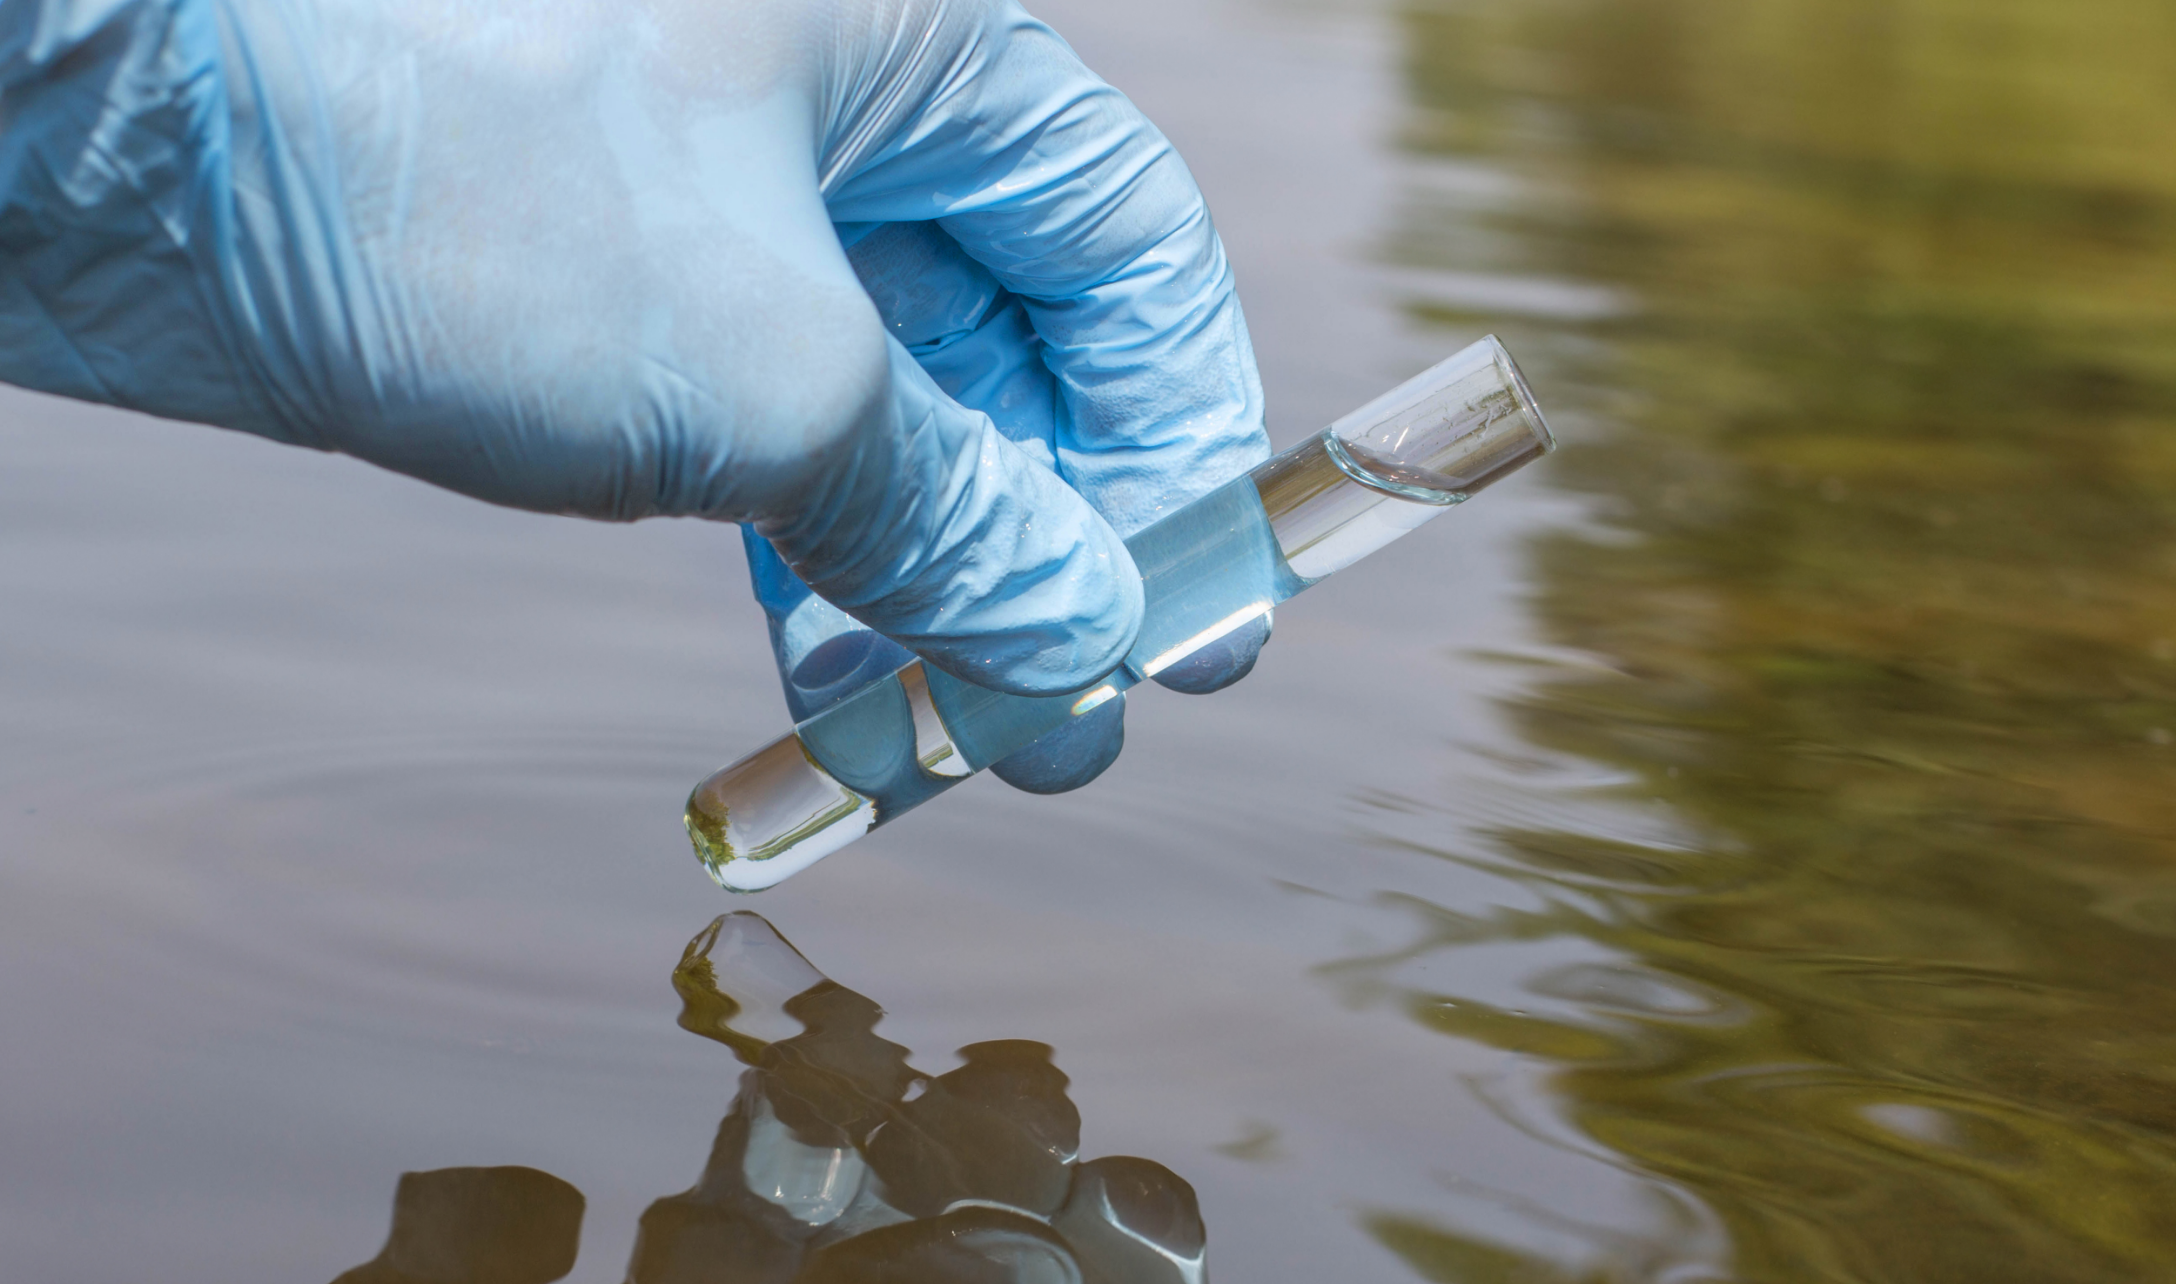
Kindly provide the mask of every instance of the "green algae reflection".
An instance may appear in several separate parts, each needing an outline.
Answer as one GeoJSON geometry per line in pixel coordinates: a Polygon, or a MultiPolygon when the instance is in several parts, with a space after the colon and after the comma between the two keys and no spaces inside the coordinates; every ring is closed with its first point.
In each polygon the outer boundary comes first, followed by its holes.
{"type": "MultiPolygon", "coordinates": [[[[1659,800],[1701,840],[1668,848],[1536,827],[1498,832],[1496,856],[1558,908],[1543,920],[1461,926],[1415,948],[1454,950],[1493,931],[1578,937],[1732,1006],[1733,1020],[1514,1018],[1409,995],[1413,1013],[1452,1036],[1530,1052],[1572,1126],[1716,1217],[1727,1278],[1768,1281],[2132,1281],[2176,1278],[2176,6],[2109,0],[1477,0],[1407,4],[1401,14],[1415,152],[1512,179],[1511,196],[1416,194],[1395,249],[1413,267],[1570,280],[1618,306],[1564,309],[1505,337],[1534,363],[1545,401],[1585,412],[1551,478],[1592,498],[1606,533],[1557,537],[1537,550],[1538,607],[1551,641],[1599,657],[1595,670],[1542,677],[1513,712],[1537,747],[1620,768],[1626,797],[1659,800]]],[[[1425,1278],[1463,1281],[1659,1279],[1668,1257],[1561,1265],[1388,1214],[1377,1236],[1425,1278]]],[[[1448,301],[1416,310],[1451,327],[1499,320],[1448,301]]]]}

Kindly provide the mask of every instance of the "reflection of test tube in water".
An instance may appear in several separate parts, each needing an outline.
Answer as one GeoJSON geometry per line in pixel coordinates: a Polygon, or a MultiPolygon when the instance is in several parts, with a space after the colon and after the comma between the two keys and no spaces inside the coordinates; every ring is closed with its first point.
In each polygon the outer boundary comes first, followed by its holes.
{"type": "Polygon", "coordinates": [[[1145,609],[1140,637],[1119,668],[1085,691],[1042,698],[987,691],[917,660],[799,724],[792,733],[707,778],[690,796],[686,820],[699,856],[718,883],[735,892],[767,888],[1121,692],[1271,613],[1273,606],[1409,532],[1554,447],[1553,438],[1508,352],[1490,336],[1333,423],[1330,428],[1147,528],[1126,542],[1143,578],[1145,609]]]}
{"type": "Polygon", "coordinates": [[[874,1032],[883,1014],[875,1002],[826,978],[760,917],[746,912],[721,916],[691,942],[674,972],[683,1028],[726,1044],[748,1068],[696,1185],[645,1210],[626,1278],[630,1284],[869,1284],[1201,1284],[1206,1277],[1206,1231],[1193,1187],[1159,1162],[1128,1156],[1080,1157],[1081,1119],[1047,1045],[1013,1039],[959,1048],[963,1065],[931,1077],[908,1065],[908,1051],[874,1032]]]}

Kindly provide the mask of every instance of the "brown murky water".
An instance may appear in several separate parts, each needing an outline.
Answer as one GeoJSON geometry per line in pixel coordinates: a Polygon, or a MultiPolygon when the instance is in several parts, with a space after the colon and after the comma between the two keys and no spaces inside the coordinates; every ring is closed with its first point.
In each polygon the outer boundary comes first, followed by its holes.
{"type": "Polygon", "coordinates": [[[1046,801],[978,781],[755,902],[723,903],[676,832],[688,784],[783,724],[731,531],[671,523],[616,529],[489,510],[346,462],[11,394],[0,414],[0,1235],[13,1279],[93,1282],[376,1279],[566,1278],[849,1278],[883,1260],[951,1280],[960,1242],[1030,1279],[1065,1278],[1067,1255],[1140,1284],[1185,1270],[1195,1208],[1218,1279],[1512,1282],[2157,1280],[2176,1277],[2176,363],[2176,8],[2121,0],[1422,0],[1372,5],[1067,0],[1040,10],[1166,127],[1204,181],[1239,268],[1282,445],[1488,329],[1516,351],[1567,445],[1559,455],[1294,603],[1255,677],[1214,700],[1136,700],[1126,758],[1090,791],[1046,801]],[[754,906],[836,985],[792,988],[751,952],[683,952],[719,911],[754,906]]]}
{"type": "MultiPolygon", "coordinates": [[[[1433,267],[1556,274],[1612,290],[1618,311],[1544,328],[1596,429],[1551,478],[1595,499],[1597,530],[1544,537],[1534,583],[1546,634],[1592,664],[1541,670],[1511,706],[1536,749],[1616,769],[1599,796],[1669,817],[1669,841],[1634,841],[1608,824],[1504,824],[1481,859],[1550,902],[1540,914],[1431,902],[1425,938],[1368,969],[1441,954],[1441,985],[1398,987],[1404,1009],[1448,1035],[1532,1053],[1563,1125],[1706,1210],[1719,1237],[1718,1275],[1759,1280],[2136,1280],[2176,1278],[2176,157],[2176,9],[2136,3],[1486,1],[1407,7],[1401,16],[1415,150],[1516,174],[1516,191],[1483,208],[1454,191],[1417,198],[1402,221],[1401,258],[1433,267]],[[1455,958],[1474,942],[1580,940],[1626,959],[1639,979],[1569,970],[1535,983],[1571,1012],[1513,1014],[1460,996],[1455,958]]],[[[1574,1274],[1398,1221],[1383,1233],[1434,1279],[1571,1278],[1574,1274]]],[[[1591,1269],[1597,1279],[1652,1279],[1674,1254],[1659,1246],[1591,1269]]],[[[1419,311],[1460,322],[1482,309],[1449,303],[1419,311]]]]}

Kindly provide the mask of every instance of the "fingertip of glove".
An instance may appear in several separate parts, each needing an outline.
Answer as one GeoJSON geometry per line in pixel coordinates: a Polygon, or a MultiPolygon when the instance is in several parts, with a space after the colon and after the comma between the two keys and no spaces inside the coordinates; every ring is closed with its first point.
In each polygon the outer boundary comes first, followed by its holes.
{"type": "Polygon", "coordinates": [[[828,639],[811,650],[792,670],[781,674],[790,712],[797,722],[808,719],[913,660],[913,653],[872,631],[859,629],[828,639]]]}
{"type": "Polygon", "coordinates": [[[1123,712],[1125,700],[1123,692],[1088,713],[1075,718],[991,766],[991,772],[1011,787],[1034,794],[1057,794],[1089,784],[1115,761],[1124,744],[1123,712]]]}
{"type": "Polygon", "coordinates": [[[1272,620],[1264,615],[1153,675],[1153,681],[1167,689],[1186,694],[1208,694],[1232,685],[1249,674],[1271,634],[1272,620]]]}

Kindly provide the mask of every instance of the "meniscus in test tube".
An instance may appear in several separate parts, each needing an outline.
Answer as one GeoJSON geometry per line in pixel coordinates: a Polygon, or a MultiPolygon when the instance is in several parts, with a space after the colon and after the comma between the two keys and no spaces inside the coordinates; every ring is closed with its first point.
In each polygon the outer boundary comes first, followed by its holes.
{"type": "Polygon", "coordinates": [[[1013,696],[980,688],[917,660],[800,723],[792,732],[705,779],[690,796],[685,821],[699,857],[717,882],[733,891],[757,891],[775,884],[1105,701],[1270,613],[1276,605],[1413,530],[1555,447],[1553,437],[1508,351],[1491,335],[1334,422],[1329,428],[1134,535],[1126,544],[1143,578],[1145,608],[1142,632],[1119,668],[1083,691],[1050,697],[1013,696]]]}

